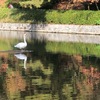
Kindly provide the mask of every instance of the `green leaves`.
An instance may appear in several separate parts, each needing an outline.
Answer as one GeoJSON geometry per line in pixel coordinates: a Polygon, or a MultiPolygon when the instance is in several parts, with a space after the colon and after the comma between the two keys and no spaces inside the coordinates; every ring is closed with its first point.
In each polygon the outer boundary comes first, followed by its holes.
{"type": "Polygon", "coordinates": [[[95,22],[97,23],[95,24],[100,25],[100,19],[95,22]]]}
{"type": "Polygon", "coordinates": [[[11,0],[7,0],[6,3],[7,4],[11,3],[13,1],[11,0]]]}

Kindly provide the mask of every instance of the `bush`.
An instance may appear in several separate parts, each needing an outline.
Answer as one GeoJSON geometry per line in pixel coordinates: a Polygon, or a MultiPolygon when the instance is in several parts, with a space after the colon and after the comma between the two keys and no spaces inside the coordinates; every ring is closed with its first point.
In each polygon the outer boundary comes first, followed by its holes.
{"type": "Polygon", "coordinates": [[[95,22],[97,23],[95,24],[100,25],[100,19],[95,22]]]}

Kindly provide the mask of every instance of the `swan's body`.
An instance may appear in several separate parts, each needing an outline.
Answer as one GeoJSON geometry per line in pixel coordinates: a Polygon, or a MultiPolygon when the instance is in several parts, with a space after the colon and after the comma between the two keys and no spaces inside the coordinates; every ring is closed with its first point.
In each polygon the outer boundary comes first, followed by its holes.
{"type": "Polygon", "coordinates": [[[27,57],[25,54],[15,54],[14,57],[15,55],[18,59],[23,60],[24,60],[24,69],[26,69],[26,65],[27,57]]]}
{"type": "Polygon", "coordinates": [[[14,46],[15,47],[21,49],[25,48],[27,45],[26,38],[26,34],[24,34],[24,42],[21,42],[14,46]]]}

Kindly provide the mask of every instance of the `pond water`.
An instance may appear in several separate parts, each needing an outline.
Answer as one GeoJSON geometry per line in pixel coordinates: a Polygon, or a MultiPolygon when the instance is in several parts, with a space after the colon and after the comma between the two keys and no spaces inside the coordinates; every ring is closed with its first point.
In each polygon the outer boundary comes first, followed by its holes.
{"type": "Polygon", "coordinates": [[[0,100],[100,100],[100,64],[99,49],[99,45],[97,44],[91,45],[93,44],[79,44],[75,45],[74,43],[69,44],[53,43],[52,44],[45,41],[34,40],[30,35],[35,33],[28,33],[29,37],[27,37],[27,42],[28,46],[23,50],[19,50],[15,48],[14,47],[15,44],[21,41],[23,41],[23,32],[21,32],[14,34],[10,35],[10,32],[3,32],[5,33],[4,35],[2,31],[1,33],[0,42],[0,100]],[[82,48],[78,47],[81,45],[82,48]]]}

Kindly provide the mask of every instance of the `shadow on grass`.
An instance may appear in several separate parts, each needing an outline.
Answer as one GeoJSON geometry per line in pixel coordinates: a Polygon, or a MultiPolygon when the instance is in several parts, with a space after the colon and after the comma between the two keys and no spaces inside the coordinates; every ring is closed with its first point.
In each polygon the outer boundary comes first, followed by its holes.
{"type": "MultiPolygon", "coordinates": [[[[42,23],[46,22],[46,16],[45,18],[46,10],[36,9],[26,9],[22,8],[24,9],[17,9],[13,10],[13,14],[12,12],[11,16],[14,15],[12,16],[19,17],[19,19],[18,20],[25,23],[27,22],[32,23],[42,23]],[[17,16],[15,16],[15,15],[16,15],[17,16]]],[[[15,18],[15,19],[16,19],[17,18],[15,18]]]]}

